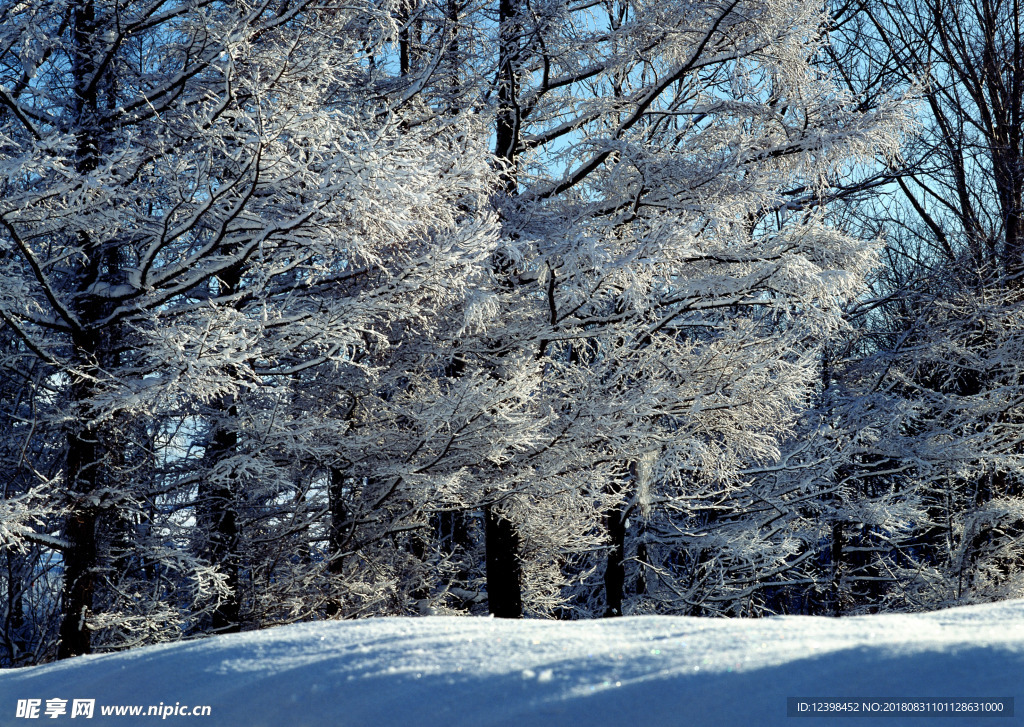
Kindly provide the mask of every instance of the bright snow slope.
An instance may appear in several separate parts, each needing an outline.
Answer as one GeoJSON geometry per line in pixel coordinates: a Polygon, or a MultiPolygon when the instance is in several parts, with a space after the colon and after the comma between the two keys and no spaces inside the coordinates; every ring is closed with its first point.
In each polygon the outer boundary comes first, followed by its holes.
{"type": "Polygon", "coordinates": [[[310,623],[113,654],[83,657],[47,666],[0,672],[0,724],[144,725],[159,722],[159,717],[100,717],[100,705],[210,704],[211,717],[168,717],[164,723],[227,727],[415,727],[580,725],[584,727],[799,725],[940,724],[1024,725],[1024,600],[917,615],[885,615],[840,619],[788,617],[753,620],[641,617],[584,622],[516,621],[442,617],[310,623]],[[1017,697],[1015,718],[787,718],[787,696],[821,700],[954,700],[1017,697]],[[14,719],[18,699],[54,699],[96,698],[95,718],[14,719]]]}

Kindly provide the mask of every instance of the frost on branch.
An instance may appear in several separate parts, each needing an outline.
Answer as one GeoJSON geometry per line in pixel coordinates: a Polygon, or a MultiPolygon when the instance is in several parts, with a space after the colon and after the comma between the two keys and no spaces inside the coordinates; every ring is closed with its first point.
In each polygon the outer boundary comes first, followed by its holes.
{"type": "Polygon", "coordinates": [[[18,404],[4,413],[13,433],[4,447],[21,452],[5,493],[13,521],[24,522],[18,499],[40,481],[63,478],[38,514],[57,541],[35,541],[29,554],[61,566],[47,587],[58,625],[41,636],[41,653],[56,657],[307,618],[495,610],[499,581],[527,614],[573,617],[628,611],[725,612],[771,570],[800,555],[795,535],[767,553],[772,523],[738,517],[770,493],[751,471],[785,460],[787,442],[815,390],[822,340],[844,329],[843,306],[858,294],[879,247],[833,228],[827,206],[876,154],[891,155],[905,122],[894,103],[864,113],[808,60],[823,43],[819,8],[758,0],[569,5],[440,8],[427,3],[152,5],[98,1],[2,3],[4,60],[0,112],[0,316],[5,353],[2,383],[18,404]]]}

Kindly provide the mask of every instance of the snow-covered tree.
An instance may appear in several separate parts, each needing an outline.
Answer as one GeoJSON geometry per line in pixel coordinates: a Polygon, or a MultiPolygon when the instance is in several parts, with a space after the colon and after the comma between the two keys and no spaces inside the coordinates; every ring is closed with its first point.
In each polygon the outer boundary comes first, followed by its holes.
{"type": "MultiPolygon", "coordinates": [[[[113,645],[197,629],[236,629],[256,595],[243,584],[267,569],[252,557],[254,543],[278,538],[321,505],[318,501],[281,516],[283,501],[299,502],[347,457],[341,445],[324,455],[326,438],[358,428],[377,448],[389,422],[378,412],[397,379],[427,372],[453,333],[452,308],[472,289],[496,237],[494,217],[483,208],[491,181],[478,123],[466,116],[402,129],[378,89],[367,55],[394,32],[391,8],[356,4],[343,10],[313,2],[278,4],[114,3],[91,1],[3,5],[2,163],[4,171],[0,315],[13,352],[5,358],[5,380],[20,381],[45,405],[10,420],[24,422],[26,442],[62,429],[64,442],[45,442],[58,466],[34,473],[57,497],[62,525],[48,543],[60,551],[64,580],[59,656],[89,652],[96,630],[113,645]],[[325,376],[332,390],[310,411],[294,400],[325,376]]],[[[445,419],[425,398],[414,415],[431,422],[445,419]]],[[[23,472],[41,469],[23,457],[23,472]]]]}
{"type": "Polygon", "coordinates": [[[752,468],[770,466],[819,387],[821,342],[843,326],[842,305],[858,293],[878,247],[830,227],[826,202],[835,188],[857,179],[857,162],[893,153],[904,122],[895,103],[864,111],[812,62],[826,41],[819,7],[766,0],[471,5],[463,3],[113,3],[103,0],[0,2],[0,167],[4,169],[0,222],[0,384],[14,403],[4,408],[4,495],[0,535],[11,583],[30,568],[46,575],[7,599],[8,653],[31,648],[60,656],[305,618],[477,608],[484,580],[490,612],[503,616],[699,610],[743,579],[784,562],[793,550],[759,553],[771,520],[752,527],[736,514],[757,511],[765,494],[752,468]],[[59,615],[59,627],[31,637],[18,621],[25,598],[59,615]]]}
{"type": "MultiPolygon", "coordinates": [[[[510,454],[493,486],[488,549],[502,551],[487,564],[492,613],[518,615],[521,591],[529,585],[521,531],[551,531],[534,505],[564,493],[592,504],[591,516],[577,520],[578,533],[596,529],[611,538],[604,607],[583,606],[583,612],[621,612],[627,519],[634,529],[652,507],[665,517],[666,534],[644,536],[667,543],[658,558],[678,561],[679,531],[706,520],[724,497],[745,487],[739,473],[753,462],[770,459],[817,379],[817,345],[841,324],[841,303],[854,295],[875,258],[875,245],[831,230],[820,207],[836,184],[849,184],[855,163],[893,152],[903,122],[893,103],[865,113],[812,63],[823,42],[824,16],[814,3],[734,2],[635,2],[531,4],[505,0],[481,10],[498,23],[473,22],[473,7],[446,17],[440,8],[419,17],[450,18],[451,25],[438,38],[455,39],[469,71],[431,86],[436,108],[446,108],[445,99],[482,99],[494,113],[495,154],[503,163],[504,197],[498,200],[504,235],[492,262],[501,327],[490,329],[495,351],[464,351],[468,367],[497,372],[499,380],[531,366],[546,422],[534,445],[510,454]],[[486,92],[471,92],[481,78],[492,81],[486,92]],[[474,29],[491,42],[470,43],[474,29]]],[[[562,570],[586,574],[587,567],[563,557],[562,570]]],[[[680,577],[657,564],[651,572],[669,583],[680,577]]]]}
{"type": "Polygon", "coordinates": [[[834,577],[831,600],[851,608],[928,608],[946,604],[1005,597],[1019,593],[1020,474],[1017,430],[1020,422],[1017,324],[1022,248],[1020,201],[1024,188],[1022,151],[1020,7],[1011,1],[951,3],[940,0],[873,0],[838,6],[831,63],[837,75],[869,108],[882,92],[909,92],[918,97],[919,130],[908,138],[901,163],[884,171],[892,192],[860,204],[861,227],[883,234],[890,244],[873,287],[876,294],[857,311],[858,335],[830,371],[831,404],[822,417],[841,430],[849,443],[835,476],[836,496],[828,506],[831,532],[822,539],[834,577]]]}

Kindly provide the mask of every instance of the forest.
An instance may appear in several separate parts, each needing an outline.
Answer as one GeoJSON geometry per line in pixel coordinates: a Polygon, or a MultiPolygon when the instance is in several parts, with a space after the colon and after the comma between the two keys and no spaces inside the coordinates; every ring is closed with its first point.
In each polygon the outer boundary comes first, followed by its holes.
{"type": "Polygon", "coordinates": [[[743,617],[911,612],[1024,597],[1024,60],[1020,0],[313,0],[0,0],[0,667],[26,666],[85,654],[318,619],[440,614],[571,620],[645,614],[743,617]]]}

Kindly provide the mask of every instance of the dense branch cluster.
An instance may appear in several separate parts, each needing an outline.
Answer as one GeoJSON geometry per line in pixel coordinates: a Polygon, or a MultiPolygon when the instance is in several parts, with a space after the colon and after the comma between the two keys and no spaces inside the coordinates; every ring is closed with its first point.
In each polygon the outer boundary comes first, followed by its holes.
{"type": "Polygon", "coordinates": [[[947,112],[955,67],[925,27],[920,42],[871,5],[827,15],[818,3],[769,0],[423,1],[0,0],[0,579],[4,666],[307,619],[431,612],[582,618],[629,613],[750,614],[920,607],[1018,594],[1020,503],[1019,245],[1009,216],[982,231],[992,208],[1020,210],[1020,188],[1003,148],[1005,120],[988,126],[990,156],[938,163],[951,144],[902,100],[922,95],[947,112]],[[955,227],[943,185],[990,170],[997,182],[955,227]],[[910,266],[894,263],[893,250],[909,251],[909,231],[941,242],[910,266]],[[922,224],[886,225],[886,212],[909,205],[922,224]],[[927,79],[907,57],[935,52],[927,79]],[[945,276],[921,272],[949,250],[945,276]]]}

